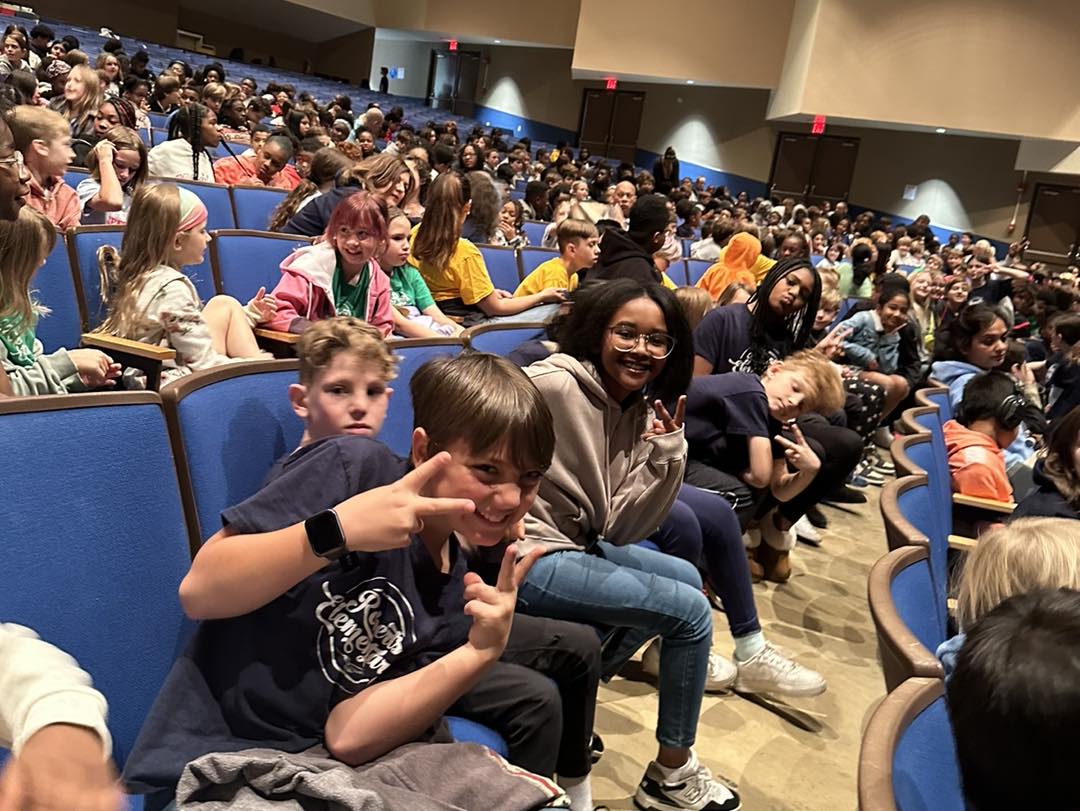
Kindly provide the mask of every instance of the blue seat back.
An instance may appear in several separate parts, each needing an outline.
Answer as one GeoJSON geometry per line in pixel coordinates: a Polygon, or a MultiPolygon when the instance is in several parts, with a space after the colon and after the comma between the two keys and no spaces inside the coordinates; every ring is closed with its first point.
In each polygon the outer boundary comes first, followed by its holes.
{"type": "Polygon", "coordinates": [[[495,287],[513,293],[520,283],[516,252],[514,248],[482,245],[478,246],[482,256],[489,275],[495,287]]]}
{"type": "Polygon", "coordinates": [[[73,168],[68,169],[64,174],[64,183],[75,190],[81,182],[89,177],[89,173],[87,169],[73,168]]]}
{"type": "Polygon", "coordinates": [[[935,652],[940,644],[945,641],[945,628],[941,625],[939,612],[935,610],[936,597],[929,559],[925,557],[910,564],[898,572],[892,581],[890,591],[896,612],[907,627],[930,652],[935,652]]]}
{"type": "Polygon", "coordinates": [[[524,201],[524,191],[513,190],[508,193],[508,199],[513,200],[524,201]]]}
{"type": "Polygon", "coordinates": [[[522,281],[526,277],[541,264],[559,256],[559,252],[556,250],[530,246],[519,250],[521,277],[522,281]]]}
{"type": "Polygon", "coordinates": [[[447,716],[446,719],[448,728],[455,741],[482,744],[505,758],[509,758],[509,750],[507,744],[498,733],[474,721],[459,717],[447,716]]]}
{"type": "Polygon", "coordinates": [[[291,409],[287,388],[298,380],[298,362],[294,359],[230,365],[193,374],[164,387],[161,394],[170,422],[182,485],[190,490],[189,521],[194,549],[221,528],[220,514],[224,509],[239,503],[257,492],[274,462],[298,446],[303,432],[303,424],[291,409]]]}
{"type": "Polygon", "coordinates": [[[237,228],[265,231],[269,230],[269,223],[274,210],[285,198],[289,192],[280,189],[233,186],[231,191],[237,228]]]}
{"type": "Polygon", "coordinates": [[[932,702],[901,731],[893,754],[892,769],[894,799],[897,811],[965,811],[965,806],[955,748],[945,697],[941,696],[932,702]]]}
{"type": "Polygon", "coordinates": [[[80,279],[86,308],[87,328],[92,331],[104,320],[107,313],[101,298],[101,289],[97,258],[97,252],[100,247],[110,245],[120,250],[124,231],[122,226],[81,226],[68,234],[68,247],[71,264],[80,279]]]}
{"type": "Polygon", "coordinates": [[[692,244],[693,244],[694,240],[684,238],[681,240],[682,248],[682,256],[685,258],[689,258],[692,244]]]}
{"type": "Polygon", "coordinates": [[[76,289],[65,239],[63,235],[58,235],[53,249],[48,256],[44,265],[35,273],[30,286],[36,301],[48,308],[51,312],[39,318],[36,327],[37,338],[41,341],[46,353],[51,353],[60,348],[76,348],[80,344],[82,329],[82,318],[79,299],[76,289]]]}
{"type": "Polygon", "coordinates": [[[703,277],[705,273],[714,263],[705,260],[691,259],[686,260],[688,278],[690,285],[696,285],[699,280],[703,277]]]}
{"type": "Polygon", "coordinates": [[[152,128],[157,129],[167,129],[170,116],[170,114],[149,112],[147,115],[152,128]]]}
{"type": "Polygon", "coordinates": [[[504,325],[491,325],[475,327],[466,332],[468,346],[475,351],[491,353],[504,357],[524,342],[543,336],[543,326],[537,325],[508,324],[504,325]]]}
{"type": "Polygon", "coordinates": [[[549,223],[540,221],[525,220],[523,224],[523,229],[528,238],[529,244],[535,246],[541,246],[544,233],[549,223]]]}
{"type": "Polygon", "coordinates": [[[397,376],[392,382],[393,396],[379,439],[400,456],[407,456],[410,450],[413,427],[413,414],[409,383],[413,374],[423,363],[438,357],[457,356],[463,349],[463,343],[453,339],[417,339],[390,343],[391,348],[399,360],[397,376]]]}
{"type": "Polygon", "coordinates": [[[939,419],[942,425],[953,418],[953,408],[950,400],[948,391],[937,391],[927,390],[925,395],[928,402],[938,407],[939,411],[939,419]]]}
{"type": "Polygon", "coordinates": [[[946,602],[948,583],[948,533],[942,533],[941,526],[940,509],[929,485],[921,482],[906,482],[897,495],[897,505],[903,518],[928,539],[930,568],[935,597],[935,601],[940,627],[945,629],[947,621],[947,611],[946,602]]]}
{"type": "Polygon", "coordinates": [[[300,248],[311,245],[311,241],[295,235],[260,234],[242,231],[228,230],[215,233],[210,252],[217,289],[223,294],[232,296],[245,303],[257,293],[260,287],[265,287],[268,293],[274,289],[281,277],[280,266],[286,257],[300,248]]]}
{"type": "Polygon", "coordinates": [[[43,638],[74,656],[107,699],[115,760],[122,768],[146,715],[190,629],[179,606],[177,590],[190,562],[183,512],[164,416],[157,395],[108,393],[0,401],[0,447],[33,449],[33,464],[0,465],[0,486],[9,500],[0,515],[0,614],[4,621],[29,626],[43,638]],[[43,494],[63,495],[64,508],[43,508],[43,494]]]}

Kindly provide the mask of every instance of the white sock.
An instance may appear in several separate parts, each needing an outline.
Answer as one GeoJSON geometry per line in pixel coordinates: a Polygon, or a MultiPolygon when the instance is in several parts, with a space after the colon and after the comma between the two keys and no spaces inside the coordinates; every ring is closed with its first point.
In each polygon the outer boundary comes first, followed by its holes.
{"type": "Polygon", "coordinates": [[[593,811],[590,774],[582,777],[572,778],[557,776],[557,782],[567,795],[569,799],[572,811],[593,811]]]}
{"type": "Polygon", "coordinates": [[[765,648],[765,639],[762,631],[759,630],[746,636],[735,638],[735,658],[737,662],[741,661],[744,662],[748,660],[765,648]]]}
{"type": "Polygon", "coordinates": [[[676,767],[666,767],[659,763],[654,761],[657,768],[660,772],[664,783],[675,783],[698,768],[698,760],[695,752],[691,749],[690,754],[687,760],[683,765],[676,767]]]}

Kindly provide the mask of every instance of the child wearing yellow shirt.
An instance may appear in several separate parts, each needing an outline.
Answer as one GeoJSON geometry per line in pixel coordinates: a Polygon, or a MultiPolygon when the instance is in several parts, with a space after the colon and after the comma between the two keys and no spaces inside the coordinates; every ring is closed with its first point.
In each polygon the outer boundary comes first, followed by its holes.
{"type": "Polygon", "coordinates": [[[521,283],[514,293],[514,297],[532,295],[550,288],[572,290],[577,287],[577,272],[591,267],[596,263],[599,252],[599,235],[595,226],[587,220],[567,218],[557,226],[556,235],[560,255],[537,266],[521,283]]]}

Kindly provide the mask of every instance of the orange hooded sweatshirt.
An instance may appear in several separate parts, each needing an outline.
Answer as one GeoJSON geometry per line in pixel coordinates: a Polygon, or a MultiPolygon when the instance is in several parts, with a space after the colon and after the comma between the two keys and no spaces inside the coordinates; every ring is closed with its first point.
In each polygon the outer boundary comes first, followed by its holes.
{"type": "Polygon", "coordinates": [[[1003,451],[990,437],[966,427],[954,420],[950,420],[943,425],[944,436],[953,492],[965,495],[1007,502],[1013,502],[1013,491],[1007,475],[1003,451]]]}
{"type": "Polygon", "coordinates": [[[709,268],[697,283],[698,287],[707,291],[714,303],[731,283],[742,283],[754,288],[757,284],[756,277],[752,269],[761,254],[761,242],[751,234],[740,232],[732,237],[718,262],[709,268]]]}

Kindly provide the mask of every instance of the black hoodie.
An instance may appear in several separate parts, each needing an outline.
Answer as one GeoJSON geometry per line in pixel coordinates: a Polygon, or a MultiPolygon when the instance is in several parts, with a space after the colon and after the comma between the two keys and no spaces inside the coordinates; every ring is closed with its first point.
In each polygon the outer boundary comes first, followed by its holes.
{"type": "Polygon", "coordinates": [[[1034,488],[1020,501],[1012,515],[1011,520],[1022,517],[1051,517],[1077,519],[1080,515],[1066,500],[1054,484],[1046,475],[1043,469],[1043,463],[1040,459],[1035,466],[1033,473],[1033,480],[1034,488]]]}
{"type": "Polygon", "coordinates": [[[661,283],[661,277],[654,265],[651,256],[620,229],[611,228],[604,231],[600,244],[600,255],[595,266],[583,274],[579,272],[579,282],[629,278],[644,283],[661,283]]]}

